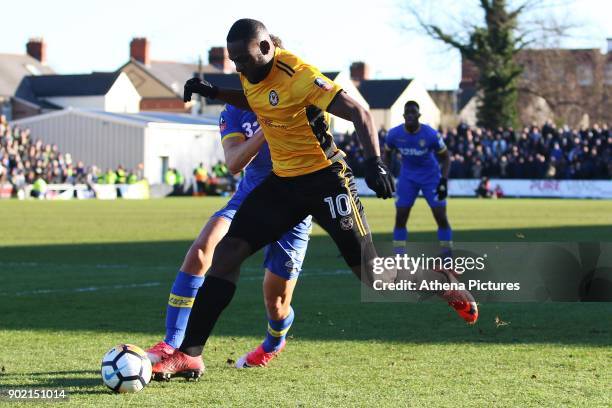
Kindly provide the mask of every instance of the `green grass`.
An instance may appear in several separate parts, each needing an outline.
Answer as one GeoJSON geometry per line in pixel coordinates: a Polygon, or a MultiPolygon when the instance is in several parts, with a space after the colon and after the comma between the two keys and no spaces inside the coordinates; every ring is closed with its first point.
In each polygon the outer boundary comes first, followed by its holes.
{"type": "MultiPolygon", "coordinates": [[[[210,214],[222,205],[223,199],[204,198],[139,201],[0,202],[0,367],[0,387],[65,387],[70,392],[70,405],[81,406],[449,406],[555,406],[603,407],[612,405],[612,336],[610,303],[481,304],[481,320],[472,328],[462,323],[446,305],[439,303],[361,303],[359,283],[349,275],[325,275],[325,271],[345,268],[332,242],[316,226],[293,304],[297,315],[286,351],[266,369],[237,371],[226,364],[260,342],[266,326],[261,291],[260,254],[246,263],[235,299],[222,316],[205,350],[206,373],[198,383],[176,380],[169,383],[153,383],[136,395],[109,394],[99,378],[99,359],[112,346],[125,341],[147,347],[162,338],[167,293],[188,246],[210,214]],[[75,288],[98,287],[97,291],[75,291],[75,288]],[[496,317],[510,324],[498,327],[496,317]],[[117,289],[113,285],[138,285],[117,289]]],[[[456,241],[612,241],[612,201],[548,200],[452,200],[449,209],[456,241]]],[[[392,202],[365,199],[368,220],[377,241],[389,240],[394,213],[392,202]]],[[[422,201],[414,208],[410,223],[411,239],[432,241],[436,238],[433,219],[422,201]]]]}

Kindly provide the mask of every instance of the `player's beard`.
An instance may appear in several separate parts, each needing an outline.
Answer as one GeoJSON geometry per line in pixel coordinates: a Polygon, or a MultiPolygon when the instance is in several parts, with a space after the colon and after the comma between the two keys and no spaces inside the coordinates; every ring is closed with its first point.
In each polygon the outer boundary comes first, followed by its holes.
{"type": "Polygon", "coordinates": [[[258,67],[253,70],[253,74],[246,79],[252,84],[256,84],[260,82],[266,78],[270,71],[274,62],[274,61],[273,57],[269,62],[262,66],[258,67]]]}

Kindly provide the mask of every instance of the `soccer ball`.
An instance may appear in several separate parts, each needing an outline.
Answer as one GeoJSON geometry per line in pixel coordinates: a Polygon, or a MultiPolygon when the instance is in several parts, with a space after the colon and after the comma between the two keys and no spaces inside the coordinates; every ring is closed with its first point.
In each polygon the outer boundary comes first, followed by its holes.
{"type": "Polygon", "coordinates": [[[144,350],[134,345],[128,344],[121,344],[108,351],[103,357],[101,365],[101,374],[104,384],[109,388],[115,392],[124,393],[131,393],[140,391],[150,382],[152,373],[152,365],[144,350]]]}

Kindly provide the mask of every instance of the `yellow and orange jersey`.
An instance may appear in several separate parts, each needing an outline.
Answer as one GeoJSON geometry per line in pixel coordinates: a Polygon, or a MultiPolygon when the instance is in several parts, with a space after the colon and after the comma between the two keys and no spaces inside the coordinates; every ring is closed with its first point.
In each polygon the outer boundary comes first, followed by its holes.
{"type": "Polygon", "coordinates": [[[329,114],[325,111],[342,88],[325,76],[315,67],[306,63],[290,52],[276,47],[273,66],[266,78],[257,84],[252,84],[241,74],[241,82],[250,107],[255,112],[269,146],[275,174],[282,177],[290,177],[308,174],[326,167],[339,158],[344,157],[344,153],[336,147],[329,129],[330,119],[329,114]]]}

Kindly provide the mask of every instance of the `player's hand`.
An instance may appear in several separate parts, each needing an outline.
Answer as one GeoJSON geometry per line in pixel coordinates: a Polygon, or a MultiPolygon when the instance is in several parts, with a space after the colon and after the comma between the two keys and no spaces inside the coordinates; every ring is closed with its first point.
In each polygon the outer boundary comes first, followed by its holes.
{"type": "Polygon", "coordinates": [[[185,82],[184,89],[184,102],[189,102],[193,93],[194,93],[210,98],[215,98],[218,92],[218,88],[215,86],[204,80],[204,81],[199,78],[194,77],[185,82]]]}
{"type": "Polygon", "coordinates": [[[447,179],[444,177],[442,177],[439,182],[438,187],[437,185],[436,191],[438,198],[439,201],[445,200],[447,198],[448,192],[447,183],[447,179]]]}
{"type": "Polygon", "coordinates": [[[395,190],[395,186],[394,179],[391,173],[379,156],[375,156],[366,160],[365,165],[365,180],[369,188],[376,192],[377,197],[385,199],[391,198],[395,190]]]}

